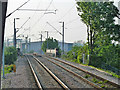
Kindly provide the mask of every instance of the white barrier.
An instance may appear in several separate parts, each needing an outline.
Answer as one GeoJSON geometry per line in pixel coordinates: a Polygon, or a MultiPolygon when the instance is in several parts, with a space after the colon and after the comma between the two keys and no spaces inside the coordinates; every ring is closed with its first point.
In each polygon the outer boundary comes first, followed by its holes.
{"type": "Polygon", "coordinates": [[[54,54],[56,58],[56,48],[54,49],[48,49],[46,50],[46,54],[52,54],[53,55],[54,54]]]}

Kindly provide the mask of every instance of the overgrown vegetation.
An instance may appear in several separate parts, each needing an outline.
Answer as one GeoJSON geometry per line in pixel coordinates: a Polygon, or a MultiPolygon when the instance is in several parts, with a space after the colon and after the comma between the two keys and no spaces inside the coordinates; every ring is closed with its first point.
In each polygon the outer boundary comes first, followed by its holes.
{"type": "Polygon", "coordinates": [[[71,61],[78,63],[82,63],[83,59],[82,60],[82,55],[85,54],[85,59],[87,60],[88,51],[87,48],[88,48],[87,45],[83,45],[85,46],[76,46],[72,47],[72,50],[68,52],[67,51],[67,55],[63,55],[62,58],[69,60],[73,60],[71,61]]]}
{"type": "Polygon", "coordinates": [[[89,78],[91,76],[88,74],[84,76],[86,77],[84,78],[89,78]]]}
{"type": "Polygon", "coordinates": [[[77,8],[78,12],[82,12],[81,14],[79,13],[79,15],[84,24],[86,24],[87,28],[87,43],[83,46],[74,46],[72,50],[67,53],[68,54],[61,57],[68,59],[66,60],[72,60],[73,62],[82,63],[83,61],[82,57],[84,53],[85,55],[84,59],[86,60],[85,64],[93,66],[101,69],[108,70],[113,72],[115,73],[110,73],[114,76],[119,78],[118,73],[120,76],[120,64],[119,66],[120,60],[120,25],[116,24],[114,18],[120,18],[119,15],[120,15],[119,11],[116,6],[114,6],[113,2],[77,2],[77,8]],[[87,57],[88,56],[90,57],[87,57]]]}
{"type": "Polygon", "coordinates": [[[7,65],[14,64],[14,63],[17,59],[17,51],[15,47],[5,47],[5,52],[4,50],[5,58],[5,65],[7,65]]]}
{"type": "MultiPolygon", "coordinates": [[[[4,70],[5,74],[10,73],[13,71],[13,64],[9,65],[5,65],[5,66],[4,70]]],[[[3,70],[1,73],[3,74],[3,70]]]]}

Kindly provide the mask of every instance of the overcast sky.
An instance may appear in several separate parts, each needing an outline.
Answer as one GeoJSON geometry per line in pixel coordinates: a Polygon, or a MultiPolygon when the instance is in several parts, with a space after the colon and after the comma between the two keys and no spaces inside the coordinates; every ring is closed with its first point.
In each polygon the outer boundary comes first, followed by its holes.
{"type": "MultiPolygon", "coordinates": [[[[58,22],[63,21],[65,22],[65,42],[74,42],[80,40],[87,41],[87,38],[86,25],[81,21],[76,8],[75,0],[35,0],[30,0],[27,4],[22,7],[21,9],[40,9],[44,10],[48,8],[48,11],[49,10],[57,10],[56,14],[51,13],[45,14],[44,15],[45,11],[17,11],[8,18],[6,20],[5,37],[8,38],[13,39],[13,38],[14,24],[13,25],[14,18],[21,18],[18,20],[16,20],[16,28],[20,28],[25,22],[29,17],[31,17],[30,18],[26,24],[23,27],[17,34],[17,36],[21,34],[22,34],[25,36],[27,36],[27,34],[32,41],[36,41],[40,40],[40,35],[39,35],[41,31],[49,31],[49,36],[55,38],[60,41],[62,40],[62,36],[58,33],[49,25],[45,22],[49,22],[52,25],[58,30],[62,33],[62,24],[58,22]],[[50,3],[52,1],[51,5],[50,3]],[[48,7],[50,5],[49,9],[48,7]]],[[[8,4],[7,15],[13,11],[21,5],[28,0],[8,0],[8,4]]],[[[43,40],[45,40],[44,38],[46,38],[46,33],[43,33],[43,38],[44,36],[43,40]]],[[[20,37],[18,38],[24,39],[24,37],[20,37]]],[[[119,0],[115,0],[116,3],[119,0]]]]}

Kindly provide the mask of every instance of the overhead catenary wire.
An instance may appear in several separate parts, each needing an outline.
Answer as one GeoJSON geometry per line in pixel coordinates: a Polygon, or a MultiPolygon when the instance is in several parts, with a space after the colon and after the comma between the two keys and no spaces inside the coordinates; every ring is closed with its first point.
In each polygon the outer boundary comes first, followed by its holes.
{"type": "Polygon", "coordinates": [[[44,18],[44,16],[46,12],[50,6],[52,4],[53,0],[51,0],[50,4],[48,6],[45,11],[37,21],[33,24],[32,28],[34,28],[41,19],[43,16],[44,18]]]}
{"type": "MultiPolygon", "coordinates": [[[[31,18],[33,18],[35,16],[36,12],[37,11],[35,11],[31,18]]],[[[38,9],[40,5],[41,2],[39,2],[36,9],[38,9]]]]}
{"type": "MultiPolygon", "coordinates": [[[[57,20],[52,22],[52,23],[56,22],[55,23],[60,21],[61,20],[67,15],[70,14],[68,13],[72,11],[71,10],[75,7],[76,3],[69,9],[69,10],[64,13],[66,14],[62,14],[64,15],[60,17],[62,18],[57,19],[57,20]]],[[[68,24],[70,22],[69,20],[68,24]]],[[[72,20],[71,19],[71,21],[72,21],[72,20]]]]}
{"type": "Polygon", "coordinates": [[[47,25],[48,24],[60,34],[62,35],[64,35],[60,32],[54,27],[49,23],[47,21],[47,25]]]}
{"type": "Polygon", "coordinates": [[[58,19],[61,20],[68,14],[69,14],[70,11],[75,7],[76,3],[65,13],[62,17],[63,18],[58,19]]]}
{"type": "Polygon", "coordinates": [[[70,24],[71,23],[72,23],[80,18],[81,17],[78,17],[68,22],[66,22],[66,25],[70,24]]]}
{"type": "MultiPolygon", "coordinates": [[[[19,9],[17,10],[28,11],[47,11],[45,10],[47,9],[43,10],[45,9],[19,9]]],[[[55,10],[47,10],[48,11],[57,11],[55,10]]]]}
{"type": "Polygon", "coordinates": [[[25,22],[16,32],[16,33],[21,29],[22,29],[25,24],[27,23],[30,18],[30,16],[25,22]]]}
{"type": "Polygon", "coordinates": [[[54,4],[54,0],[52,3],[52,6],[56,9],[57,11],[57,9],[54,4]]]}
{"type": "MultiPolygon", "coordinates": [[[[41,2],[40,0],[36,8],[37,10],[39,7],[41,2]]],[[[31,19],[34,17],[37,12],[35,11],[33,15],[32,14],[31,19]]],[[[30,35],[30,31],[29,29],[29,33],[30,35]]],[[[31,26],[30,23],[29,25],[31,26]]]]}
{"type": "MultiPolygon", "coordinates": [[[[54,21],[54,22],[58,22],[63,19],[66,15],[68,15],[71,10],[75,7],[76,3],[69,9],[69,10],[65,12],[66,13],[62,15],[64,16],[61,16],[58,20],[54,21]]],[[[52,23],[53,23],[53,22],[52,22],[52,23]]]]}
{"type": "Polygon", "coordinates": [[[30,26],[29,29],[24,29],[24,31],[20,34],[16,37],[19,37],[21,35],[23,35],[26,31],[30,29],[30,26]]]}
{"type": "Polygon", "coordinates": [[[31,0],[29,0],[27,1],[20,6],[12,12],[5,17],[7,18],[11,15],[16,11],[22,7],[30,1],[31,0]]]}

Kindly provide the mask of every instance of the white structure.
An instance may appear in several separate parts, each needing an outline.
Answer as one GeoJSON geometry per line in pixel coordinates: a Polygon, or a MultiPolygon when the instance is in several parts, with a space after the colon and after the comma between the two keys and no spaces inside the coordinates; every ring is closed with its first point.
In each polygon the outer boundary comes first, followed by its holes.
{"type": "Polygon", "coordinates": [[[48,49],[47,48],[46,53],[54,55],[56,58],[56,48],[54,49],[48,49]]]}

